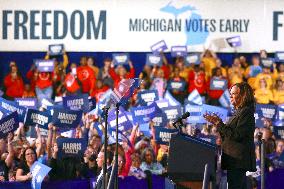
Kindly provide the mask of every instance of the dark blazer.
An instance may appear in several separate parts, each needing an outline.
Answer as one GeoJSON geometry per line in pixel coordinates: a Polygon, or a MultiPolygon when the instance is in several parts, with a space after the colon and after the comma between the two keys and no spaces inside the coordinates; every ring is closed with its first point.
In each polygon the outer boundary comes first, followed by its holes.
{"type": "MultiPolygon", "coordinates": [[[[100,178],[97,182],[95,188],[96,189],[104,189],[103,186],[103,179],[104,181],[103,177],[104,176],[100,177],[100,178]]],[[[109,180],[111,175],[112,167],[109,167],[107,170],[108,178],[108,182],[109,180]]],[[[112,183],[110,188],[114,188],[113,187],[112,183]]],[[[103,171],[102,169],[101,171],[103,171]]]]}
{"type": "Polygon", "coordinates": [[[237,169],[243,169],[247,171],[256,171],[256,159],[255,154],[254,139],[255,121],[254,114],[255,110],[253,105],[247,106],[237,110],[233,117],[225,124],[221,123],[217,129],[222,137],[222,156],[221,161],[222,169],[228,170],[237,169]]]}

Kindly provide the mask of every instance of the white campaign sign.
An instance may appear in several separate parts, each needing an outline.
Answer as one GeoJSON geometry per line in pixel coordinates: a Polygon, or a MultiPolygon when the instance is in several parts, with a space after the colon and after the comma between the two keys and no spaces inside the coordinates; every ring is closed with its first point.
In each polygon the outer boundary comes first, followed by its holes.
{"type": "Polygon", "coordinates": [[[33,0],[0,0],[0,51],[46,51],[49,44],[64,44],[67,51],[128,52],[149,52],[152,45],[159,41],[164,40],[168,47],[177,46],[187,46],[189,52],[203,51],[205,47],[220,52],[234,52],[233,48],[228,45],[225,39],[234,36],[240,36],[242,43],[241,47],[237,47],[239,52],[255,52],[265,48],[268,52],[283,51],[284,37],[284,1],[259,0],[244,0],[232,1],[216,0],[212,1],[208,0],[160,0],[150,1],[116,0],[86,0],[82,1],[72,0],[47,0],[43,1],[33,0]]]}

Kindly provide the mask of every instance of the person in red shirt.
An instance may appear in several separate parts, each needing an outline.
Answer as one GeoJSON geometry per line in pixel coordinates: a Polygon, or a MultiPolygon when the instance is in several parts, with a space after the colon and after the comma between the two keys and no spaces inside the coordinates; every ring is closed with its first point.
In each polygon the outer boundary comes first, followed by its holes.
{"type": "Polygon", "coordinates": [[[228,85],[227,88],[229,88],[229,83],[228,79],[222,76],[222,73],[221,68],[217,67],[212,70],[212,75],[211,79],[208,80],[207,83],[208,98],[207,101],[208,104],[216,106],[220,106],[219,99],[222,95],[224,91],[225,90],[217,89],[211,89],[210,86],[210,81],[213,79],[223,79],[227,80],[228,85]]]}
{"type": "Polygon", "coordinates": [[[44,98],[46,99],[50,99],[52,98],[53,90],[53,85],[52,87],[53,82],[52,78],[53,74],[50,72],[40,72],[36,71],[35,75],[36,79],[35,88],[36,93],[39,104],[41,104],[41,102],[44,98]]]}
{"type": "Polygon", "coordinates": [[[119,65],[116,69],[115,71],[114,66],[113,62],[109,71],[109,73],[110,75],[114,81],[114,88],[116,88],[121,80],[124,79],[130,79],[135,77],[135,70],[131,61],[128,62],[130,68],[130,72],[126,72],[128,71],[121,65],[119,65]]]}
{"type": "Polygon", "coordinates": [[[21,78],[19,71],[18,73],[18,68],[14,65],[13,65],[9,68],[11,69],[9,74],[5,77],[4,81],[4,85],[6,90],[5,89],[5,94],[6,98],[12,100],[15,98],[20,97],[18,98],[22,97],[24,90],[24,85],[22,77],[21,78]]]}
{"type": "Polygon", "coordinates": [[[195,88],[199,93],[200,95],[204,96],[206,93],[206,78],[204,70],[198,65],[194,65],[194,70],[192,70],[189,72],[188,83],[189,84],[188,88],[188,92],[191,93],[195,88]]]}
{"type": "Polygon", "coordinates": [[[92,68],[87,65],[87,58],[85,57],[81,57],[80,64],[80,65],[77,69],[77,76],[82,85],[82,92],[85,93],[92,94],[95,89],[95,83],[96,81],[95,74],[92,68]]]}
{"type": "Polygon", "coordinates": [[[98,80],[100,79],[96,80],[96,88],[91,95],[91,96],[96,98],[96,102],[98,102],[100,98],[109,88],[108,86],[103,84],[102,80],[98,80]]]}
{"type": "Polygon", "coordinates": [[[70,67],[71,72],[68,73],[65,78],[64,85],[66,89],[67,93],[67,95],[78,94],[82,93],[82,87],[81,83],[78,79],[77,74],[77,65],[74,63],[72,63],[70,67]]]}

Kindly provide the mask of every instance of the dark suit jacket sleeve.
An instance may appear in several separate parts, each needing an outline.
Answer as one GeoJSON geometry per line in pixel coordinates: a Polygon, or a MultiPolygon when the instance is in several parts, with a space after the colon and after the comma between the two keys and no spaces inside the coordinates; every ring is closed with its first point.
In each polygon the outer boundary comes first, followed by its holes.
{"type": "Polygon", "coordinates": [[[254,121],[255,123],[254,116],[254,110],[251,108],[247,107],[243,109],[242,109],[237,116],[238,116],[237,120],[236,125],[226,125],[222,123],[221,122],[217,130],[221,135],[233,141],[241,141],[245,138],[249,137],[250,134],[254,128],[254,121]]]}

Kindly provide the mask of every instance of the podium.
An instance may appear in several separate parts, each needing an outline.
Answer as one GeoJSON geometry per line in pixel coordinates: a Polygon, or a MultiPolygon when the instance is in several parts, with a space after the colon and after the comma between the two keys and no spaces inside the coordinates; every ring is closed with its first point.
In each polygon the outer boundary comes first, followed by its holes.
{"type": "Polygon", "coordinates": [[[200,139],[181,133],[171,135],[168,162],[168,172],[170,179],[174,181],[177,185],[181,185],[185,188],[198,188],[198,189],[202,188],[202,183],[204,178],[204,174],[205,166],[207,166],[208,179],[212,181],[213,185],[215,184],[216,172],[216,162],[217,158],[216,153],[217,149],[216,145],[200,139]]]}

